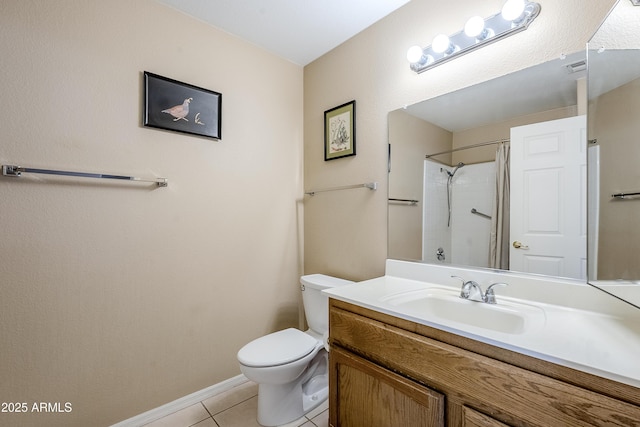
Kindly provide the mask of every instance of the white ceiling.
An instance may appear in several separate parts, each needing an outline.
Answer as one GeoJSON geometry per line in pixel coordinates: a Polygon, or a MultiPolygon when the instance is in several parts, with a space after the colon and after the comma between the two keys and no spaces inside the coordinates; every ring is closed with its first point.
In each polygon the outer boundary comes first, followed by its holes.
{"type": "MultiPolygon", "coordinates": [[[[305,66],[410,1],[406,0],[324,0],[320,1],[302,0],[156,0],[159,2],[265,49],[298,65],[305,66]]],[[[452,131],[467,129],[485,124],[503,121],[511,117],[575,104],[577,100],[576,79],[586,76],[584,72],[572,74],[567,71],[566,65],[585,59],[585,52],[579,52],[559,59],[446,95],[408,107],[407,112],[452,131]]],[[[620,80],[629,81],[628,73],[631,67],[623,67],[625,76],[620,80]]]]}
{"type": "Polygon", "coordinates": [[[265,49],[298,65],[305,66],[410,1],[408,0],[324,0],[320,1],[302,0],[157,0],[160,2],[265,49]]]}

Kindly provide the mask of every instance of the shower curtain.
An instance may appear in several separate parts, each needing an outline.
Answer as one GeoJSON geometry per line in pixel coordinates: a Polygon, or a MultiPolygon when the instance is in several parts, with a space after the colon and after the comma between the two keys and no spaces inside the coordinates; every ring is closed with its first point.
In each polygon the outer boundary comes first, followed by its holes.
{"type": "Polygon", "coordinates": [[[492,212],[492,220],[490,238],[490,255],[489,264],[491,268],[505,269],[509,269],[509,246],[510,238],[509,234],[510,222],[509,206],[510,204],[510,182],[509,178],[510,170],[509,166],[510,146],[506,143],[500,143],[496,152],[496,189],[492,212]]]}

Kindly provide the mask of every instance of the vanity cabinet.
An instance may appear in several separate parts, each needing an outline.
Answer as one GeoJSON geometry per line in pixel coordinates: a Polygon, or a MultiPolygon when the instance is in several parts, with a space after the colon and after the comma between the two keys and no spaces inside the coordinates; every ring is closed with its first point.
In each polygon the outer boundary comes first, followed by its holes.
{"type": "Polygon", "coordinates": [[[337,407],[337,417],[340,421],[336,425],[355,427],[386,427],[391,426],[414,427],[444,427],[444,396],[439,393],[392,372],[351,353],[337,348],[331,355],[333,368],[336,372],[335,394],[340,403],[337,407]]]}
{"type": "Polygon", "coordinates": [[[640,392],[637,388],[483,343],[330,298],[330,425],[334,427],[416,426],[481,427],[525,426],[640,426],[640,392]]]}

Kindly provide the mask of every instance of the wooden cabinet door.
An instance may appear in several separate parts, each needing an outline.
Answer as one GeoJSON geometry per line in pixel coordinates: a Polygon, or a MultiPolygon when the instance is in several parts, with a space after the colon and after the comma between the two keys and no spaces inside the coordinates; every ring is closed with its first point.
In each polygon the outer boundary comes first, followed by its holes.
{"type": "Polygon", "coordinates": [[[330,425],[334,427],[388,427],[392,426],[413,427],[444,427],[444,399],[443,395],[348,352],[333,346],[330,352],[330,425]]]}

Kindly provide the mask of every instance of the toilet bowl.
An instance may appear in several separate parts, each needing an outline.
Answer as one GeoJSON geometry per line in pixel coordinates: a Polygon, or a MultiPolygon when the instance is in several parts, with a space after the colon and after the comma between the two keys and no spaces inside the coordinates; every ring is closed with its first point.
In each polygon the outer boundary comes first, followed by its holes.
{"type": "Polygon", "coordinates": [[[242,373],[249,379],[258,384],[258,406],[257,421],[264,426],[279,426],[298,419],[324,402],[328,396],[328,347],[326,343],[328,328],[328,298],[321,293],[323,289],[349,284],[354,282],[319,274],[301,276],[300,282],[305,313],[309,328],[306,332],[293,328],[285,329],[253,340],[240,349],[237,356],[242,373]]]}

